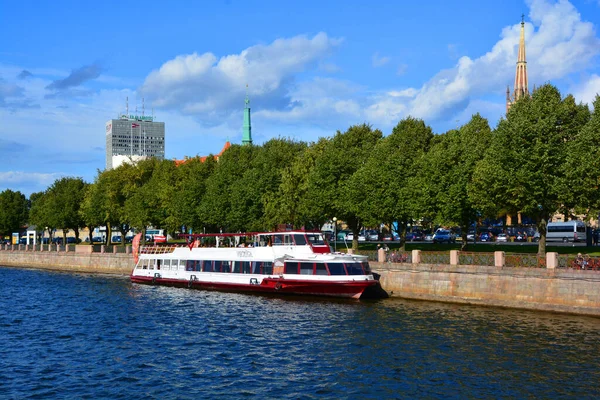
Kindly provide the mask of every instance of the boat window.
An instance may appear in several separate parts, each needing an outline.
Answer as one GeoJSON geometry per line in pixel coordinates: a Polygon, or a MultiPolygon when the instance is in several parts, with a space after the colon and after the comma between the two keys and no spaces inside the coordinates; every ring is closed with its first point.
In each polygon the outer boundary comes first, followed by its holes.
{"type": "Polygon", "coordinates": [[[186,260],[179,260],[179,270],[183,270],[185,265],[186,265],[186,260]]]}
{"type": "Polygon", "coordinates": [[[361,263],[357,262],[353,262],[355,263],[346,263],[346,268],[348,272],[348,275],[364,275],[364,272],[362,268],[361,263]]]}
{"type": "Polygon", "coordinates": [[[273,241],[272,243],[274,246],[283,245],[283,235],[273,235],[273,241]]]}
{"type": "Polygon", "coordinates": [[[308,240],[311,245],[323,245],[325,244],[323,238],[324,237],[320,234],[312,233],[314,234],[307,234],[306,236],[308,240]]]}
{"type": "Polygon", "coordinates": [[[208,260],[203,260],[202,263],[203,264],[202,267],[204,272],[213,272],[213,268],[212,261],[208,260]]]}
{"type": "Polygon", "coordinates": [[[296,245],[306,245],[306,239],[304,235],[300,234],[294,234],[293,237],[296,245]]]}
{"type": "Polygon", "coordinates": [[[213,272],[221,272],[223,261],[214,261],[213,264],[213,272]]]}
{"type": "Polygon", "coordinates": [[[227,273],[231,272],[231,265],[229,261],[215,261],[215,269],[214,267],[215,272],[220,272],[227,273]],[[219,263],[220,267],[220,268],[217,267],[217,263],[219,263]]]}
{"type": "Polygon", "coordinates": [[[303,275],[313,275],[313,263],[302,262],[301,264],[300,262],[300,273],[303,275]]]}
{"type": "Polygon", "coordinates": [[[199,272],[202,271],[202,261],[198,260],[196,260],[195,263],[195,271],[199,272]]]}
{"type": "Polygon", "coordinates": [[[327,268],[329,269],[330,275],[346,275],[346,272],[343,263],[327,263],[327,268]]]}
{"type": "Polygon", "coordinates": [[[264,262],[262,268],[262,274],[268,275],[272,275],[273,273],[273,263],[271,262],[264,262]]]}
{"type": "Polygon", "coordinates": [[[299,263],[295,262],[285,262],[284,267],[284,273],[287,274],[298,274],[299,267],[299,263]]]}
{"type": "Polygon", "coordinates": [[[261,262],[257,262],[255,261],[251,263],[252,267],[252,273],[255,274],[261,274],[262,264],[261,262]]]}
{"type": "Polygon", "coordinates": [[[317,262],[316,265],[316,275],[328,275],[328,272],[324,263],[321,263],[317,262]]]}
{"type": "Polygon", "coordinates": [[[186,264],[186,266],[185,270],[188,271],[193,271],[195,268],[195,264],[193,260],[188,260],[186,264]]]}
{"type": "Polygon", "coordinates": [[[372,274],[371,273],[371,271],[369,263],[365,261],[361,263],[363,269],[366,275],[372,274]]]}
{"type": "Polygon", "coordinates": [[[170,268],[171,260],[167,259],[165,261],[164,259],[163,268],[165,270],[170,270],[170,268]]]}
{"type": "Polygon", "coordinates": [[[150,259],[149,268],[147,269],[151,270],[154,270],[155,266],[157,262],[157,260],[155,259],[151,260],[150,259]]]}
{"type": "Polygon", "coordinates": [[[284,241],[285,245],[291,245],[293,244],[292,240],[292,236],[290,235],[284,235],[284,241]]]}
{"type": "Polygon", "coordinates": [[[251,263],[248,261],[243,261],[242,264],[242,272],[245,273],[251,273],[251,263]]]}
{"type": "Polygon", "coordinates": [[[147,269],[149,264],[149,260],[146,259],[142,259],[140,264],[142,269],[147,269]]]}
{"type": "Polygon", "coordinates": [[[240,273],[241,271],[241,262],[239,261],[235,261],[233,265],[233,273],[240,273]]]}

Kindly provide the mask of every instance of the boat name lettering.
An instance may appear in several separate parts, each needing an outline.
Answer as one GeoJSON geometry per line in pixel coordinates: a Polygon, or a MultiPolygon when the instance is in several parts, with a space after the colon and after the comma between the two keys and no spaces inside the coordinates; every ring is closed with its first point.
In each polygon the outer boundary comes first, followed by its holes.
{"type": "Polygon", "coordinates": [[[252,252],[245,250],[243,251],[237,251],[237,256],[240,257],[252,257],[252,252]]]}

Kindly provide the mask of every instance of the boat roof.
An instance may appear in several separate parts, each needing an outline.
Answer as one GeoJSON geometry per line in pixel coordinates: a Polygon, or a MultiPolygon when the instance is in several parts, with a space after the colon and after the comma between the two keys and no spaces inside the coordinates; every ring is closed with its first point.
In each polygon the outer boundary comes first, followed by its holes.
{"type": "Polygon", "coordinates": [[[236,237],[259,236],[281,235],[298,234],[304,235],[307,234],[318,234],[322,235],[324,233],[317,231],[295,230],[297,231],[286,231],[264,232],[250,232],[228,233],[212,233],[190,234],[180,234],[181,237],[201,238],[202,237],[236,237]]]}

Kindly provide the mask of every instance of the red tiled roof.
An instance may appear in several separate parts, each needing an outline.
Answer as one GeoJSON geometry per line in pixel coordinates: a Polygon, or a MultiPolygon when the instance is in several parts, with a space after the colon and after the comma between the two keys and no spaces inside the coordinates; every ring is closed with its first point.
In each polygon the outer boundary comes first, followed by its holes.
{"type": "MultiPolygon", "coordinates": [[[[189,160],[199,158],[201,162],[205,162],[208,156],[201,156],[203,157],[199,157],[185,158],[181,160],[174,160],[176,166],[178,166],[183,164],[189,160]]],[[[231,147],[231,142],[227,141],[221,151],[221,152],[216,155],[214,155],[215,159],[219,159],[226,150],[231,147]]]]}

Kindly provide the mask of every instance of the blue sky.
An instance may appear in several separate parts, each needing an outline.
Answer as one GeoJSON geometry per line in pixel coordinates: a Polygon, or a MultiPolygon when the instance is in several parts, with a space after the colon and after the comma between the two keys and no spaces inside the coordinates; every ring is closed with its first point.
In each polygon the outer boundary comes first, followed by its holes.
{"type": "Polygon", "coordinates": [[[311,141],[343,131],[353,124],[366,122],[388,134],[399,120],[410,115],[424,119],[439,134],[468,121],[473,113],[480,112],[494,126],[504,113],[506,85],[513,87],[521,14],[525,14],[529,86],[552,82],[564,93],[573,93],[578,102],[590,103],[600,90],[600,0],[442,1],[315,1],[291,2],[226,0],[209,2],[163,1],[46,2],[2,0],[0,4],[0,190],[19,190],[27,195],[44,189],[61,176],[79,176],[90,182],[105,165],[105,122],[125,111],[125,98],[129,98],[129,111],[141,113],[143,97],[147,115],[153,108],[156,118],[166,123],[166,157],[171,159],[219,152],[227,140],[240,143],[246,83],[251,101],[253,138],[257,145],[276,136],[311,141]]]}

